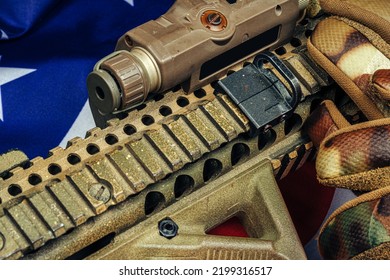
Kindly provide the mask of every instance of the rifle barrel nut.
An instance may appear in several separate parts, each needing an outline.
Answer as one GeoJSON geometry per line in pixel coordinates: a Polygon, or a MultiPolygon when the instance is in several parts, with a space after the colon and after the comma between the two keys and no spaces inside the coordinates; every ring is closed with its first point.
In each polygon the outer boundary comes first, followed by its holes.
{"type": "Polygon", "coordinates": [[[158,225],[160,235],[168,239],[172,239],[174,237],[178,234],[178,230],[179,228],[177,224],[171,219],[167,217],[159,222],[158,225]]]}

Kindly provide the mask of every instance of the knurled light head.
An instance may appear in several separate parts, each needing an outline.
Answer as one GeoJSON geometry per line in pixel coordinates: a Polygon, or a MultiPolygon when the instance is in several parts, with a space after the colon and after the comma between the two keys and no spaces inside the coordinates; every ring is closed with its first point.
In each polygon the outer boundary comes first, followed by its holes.
{"type": "Polygon", "coordinates": [[[89,74],[87,81],[89,96],[91,103],[95,105],[102,114],[106,114],[114,112],[114,111],[136,106],[143,102],[146,98],[150,91],[157,89],[160,84],[160,78],[158,68],[153,59],[147,54],[143,50],[134,48],[131,52],[121,51],[109,56],[98,63],[98,65],[93,72],[89,74]]]}
{"type": "Polygon", "coordinates": [[[120,107],[121,101],[121,95],[118,87],[115,81],[109,73],[103,70],[98,69],[90,73],[87,78],[87,85],[89,97],[90,102],[95,105],[102,114],[107,114],[112,112],[120,107]]]}

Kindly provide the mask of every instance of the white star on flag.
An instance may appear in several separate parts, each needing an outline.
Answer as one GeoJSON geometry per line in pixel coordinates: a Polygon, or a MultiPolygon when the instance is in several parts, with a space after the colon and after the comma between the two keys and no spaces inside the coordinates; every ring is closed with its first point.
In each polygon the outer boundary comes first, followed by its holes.
{"type": "MultiPolygon", "coordinates": [[[[1,86],[7,83],[17,79],[30,73],[36,71],[36,69],[19,68],[1,67],[0,68],[0,121],[4,121],[3,110],[1,94],[1,86]]],[[[0,59],[1,61],[1,57],[0,55],[0,59]]]]}
{"type": "Polygon", "coordinates": [[[132,6],[134,6],[134,0],[123,0],[132,6]]]}
{"type": "Polygon", "coordinates": [[[9,39],[8,35],[2,30],[0,28],[0,39],[5,39],[3,40],[9,39]]]}

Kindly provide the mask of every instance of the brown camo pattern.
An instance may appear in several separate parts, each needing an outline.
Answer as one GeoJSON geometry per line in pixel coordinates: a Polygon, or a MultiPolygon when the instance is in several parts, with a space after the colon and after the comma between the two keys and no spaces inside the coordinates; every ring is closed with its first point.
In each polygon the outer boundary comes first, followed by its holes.
{"type": "MultiPolygon", "coordinates": [[[[363,93],[369,97],[385,117],[390,117],[390,61],[374,47],[365,36],[343,22],[332,19],[330,25],[314,32],[312,39],[313,44],[320,51],[355,83],[363,93]]],[[[317,167],[318,177],[331,179],[346,175],[364,174],[358,181],[363,185],[370,180],[365,177],[369,170],[379,170],[374,168],[390,166],[390,125],[387,121],[387,125],[376,126],[335,135],[322,144],[317,160],[317,167]]],[[[319,239],[320,250],[325,258],[335,259],[352,257],[359,253],[376,246],[389,239],[390,233],[390,195],[381,197],[376,203],[363,203],[363,205],[371,204],[374,208],[371,215],[361,215],[367,207],[354,206],[350,209],[339,214],[325,227],[323,234],[319,239]],[[351,211],[350,216],[344,214],[351,211]]],[[[332,14],[337,14],[366,24],[373,30],[377,30],[381,34],[387,34],[388,28],[379,27],[372,20],[372,15],[367,15],[363,12],[356,13],[352,7],[369,11],[390,21],[390,2],[386,0],[321,0],[321,4],[332,14]]],[[[330,135],[324,131],[324,124],[331,124],[324,116],[323,120],[315,116],[318,122],[318,126],[314,123],[312,129],[315,140],[317,143],[319,135],[330,135]]],[[[382,184],[381,179],[377,179],[373,185],[382,184]]],[[[375,251],[374,256],[377,259],[381,252],[375,251]]],[[[382,257],[389,257],[389,252],[382,253],[382,257]]]]}
{"type": "Polygon", "coordinates": [[[305,124],[305,129],[313,143],[315,147],[319,147],[323,139],[327,136],[333,132],[337,131],[338,129],[337,125],[331,115],[325,103],[321,103],[319,107],[315,110],[313,112],[308,119],[305,124]]]}
{"type": "Polygon", "coordinates": [[[320,0],[320,4],[324,7],[327,12],[334,14],[341,14],[334,9],[335,4],[343,4],[343,1],[347,5],[349,5],[349,9],[352,9],[351,6],[354,6],[366,11],[373,13],[386,20],[390,22],[390,15],[389,0],[320,0]]]}
{"type": "Polygon", "coordinates": [[[390,101],[390,69],[382,69],[375,72],[372,79],[372,84],[377,87],[381,89],[380,90],[383,94],[383,98],[384,98],[388,101],[390,101]]]}
{"type": "Polygon", "coordinates": [[[354,80],[355,84],[372,99],[380,110],[386,117],[390,117],[390,69],[378,69],[375,73],[371,75],[367,74],[364,74],[354,80]]]}
{"type": "Polygon", "coordinates": [[[355,200],[356,205],[346,209],[326,222],[325,226],[321,232],[319,238],[319,248],[322,256],[326,259],[349,259],[361,253],[374,248],[379,245],[390,241],[390,196],[388,193],[379,197],[361,201],[357,197],[355,200]]]}
{"type": "Polygon", "coordinates": [[[317,157],[316,167],[319,179],[325,179],[336,178],[340,176],[350,175],[378,168],[390,166],[390,124],[386,124],[388,125],[369,127],[339,134],[329,138],[322,144],[317,157]]]}
{"type": "Polygon", "coordinates": [[[378,108],[383,112],[386,117],[390,117],[390,69],[380,69],[375,72],[372,76],[369,83],[369,88],[368,93],[372,93],[372,97],[378,99],[376,100],[383,101],[384,102],[378,102],[378,108]],[[383,108],[379,107],[379,105],[383,105],[383,108]]]}
{"type": "Polygon", "coordinates": [[[342,21],[334,18],[330,18],[319,23],[311,38],[313,45],[320,51],[334,64],[339,68],[367,95],[371,98],[385,117],[390,117],[389,99],[390,91],[390,60],[371,44],[367,37],[366,37],[355,29],[342,21]]]}
{"type": "Polygon", "coordinates": [[[387,233],[390,237],[390,194],[386,196],[382,197],[377,204],[373,212],[373,216],[382,224],[383,224],[385,229],[387,230],[387,233]]]}
{"type": "Polygon", "coordinates": [[[360,8],[376,14],[381,17],[388,21],[390,21],[390,15],[389,0],[374,0],[376,1],[370,0],[341,0],[357,6],[360,8]]]}

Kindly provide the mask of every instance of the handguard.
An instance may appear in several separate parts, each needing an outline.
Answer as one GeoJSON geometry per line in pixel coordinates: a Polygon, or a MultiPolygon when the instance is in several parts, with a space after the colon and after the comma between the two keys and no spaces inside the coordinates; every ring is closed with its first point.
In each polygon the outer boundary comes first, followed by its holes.
{"type": "Polygon", "coordinates": [[[256,157],[243,165],[174,204],[146,220],[118,235],[110,245],[90,257],[92,259],[146,259],[218,259],[222,260],[247,259],[307,259],[294,228],[273,175],[273,169],[270,161],[256,157]],[[249,234],[249,238],[220,236],[210,234],[206,232],[233,217],[239,217],[249,234]]]}

